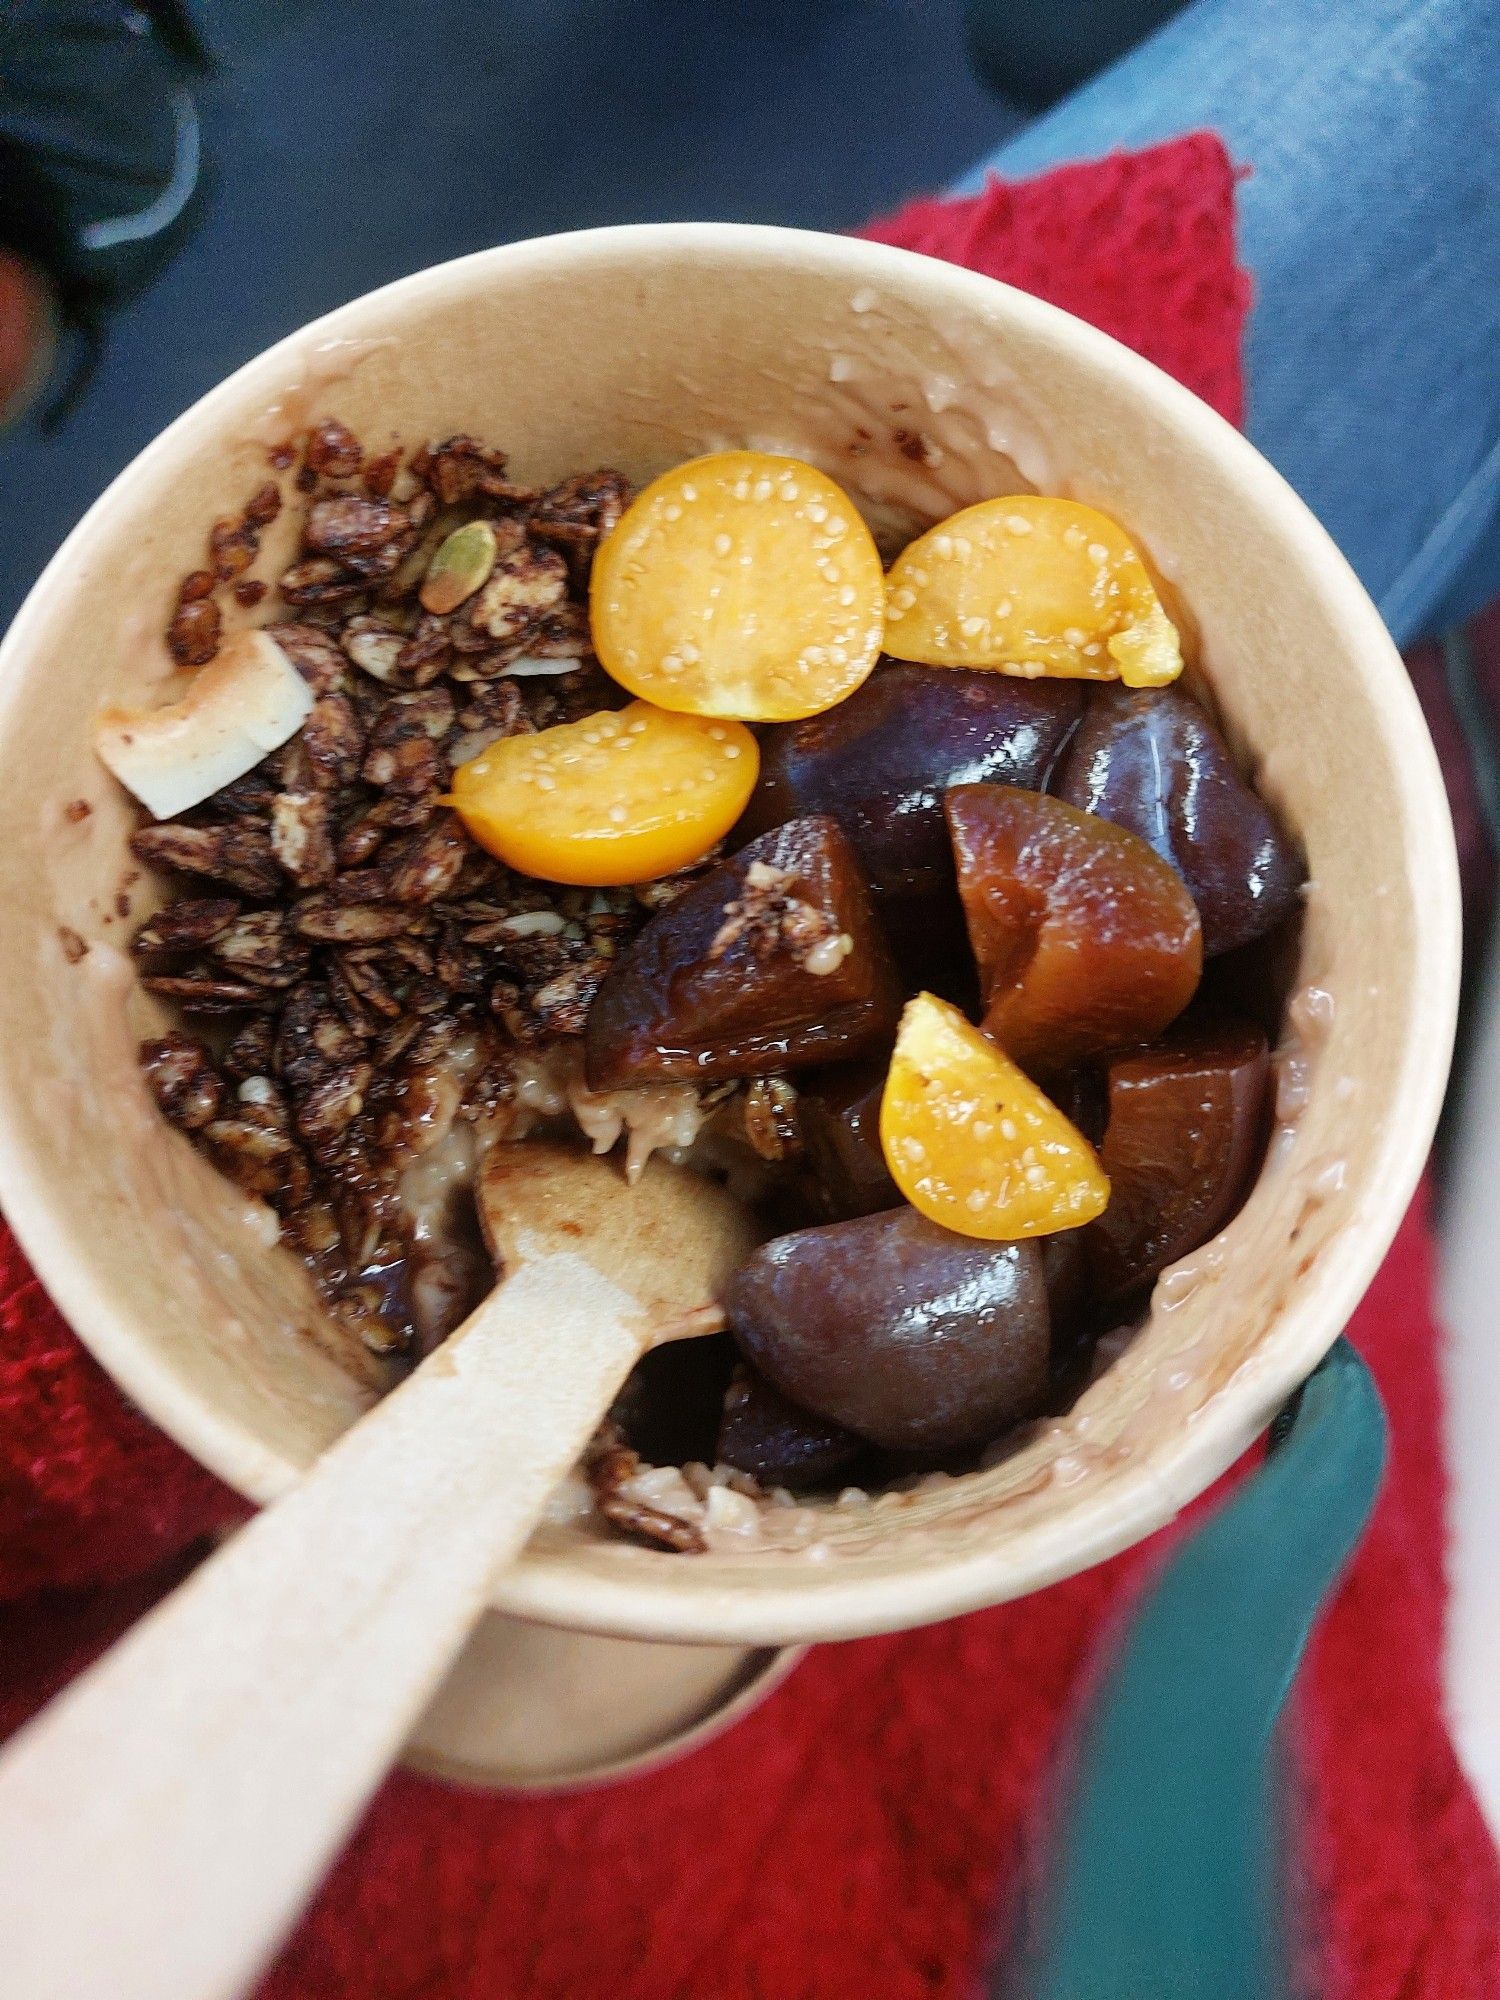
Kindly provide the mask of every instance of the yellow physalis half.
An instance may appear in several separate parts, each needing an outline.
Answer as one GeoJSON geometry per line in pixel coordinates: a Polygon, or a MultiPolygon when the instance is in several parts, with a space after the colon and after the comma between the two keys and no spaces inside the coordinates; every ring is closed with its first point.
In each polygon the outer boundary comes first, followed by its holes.
{"type": "Polygon", "coordinates": [[[546,881],[593,886],[634,884],[674,872],[703,857],[740,817],[755,782],[760,757],[754,736],[739,724],[671,714],[637,701],[617,712],[605,711],[528,735],[503,738],[454,771],[450,800],[474,840],[517,871],[546,881]]]}
{"type": "Polygon", "coordinates": [[[992,669],[1018,675],[1121,680],[1129,687],[1158,687],[1175,679],[1184,665],[1178,632],[1168,616],[1142,556],[1124,529],[1108,515],[1073,501],[1039,495],[1015,495],[984,502],[956,513],[906,547],[887,574],[886,651],[904,661],[943,666],[992,669]]]}
{"type": "Polygon", "coordinates": [[[1107,1205],[1110,1186],[1088,1142],[1026,1075],[949,1004],[925,992],[908,1003],[903,1014],[881,1104],[880,1135],[887,1166],[902,1194],[919,1212],[956,1233],[994,1241],[1011,1241],[1074,1228],[1095,1219],[1107,1205]]]}
{"type": "Polygon", "coordinates": [[[869,674],[882,645],[884,580],[874,540],[851,500],[832,480],[802,461],[758,452],[731,451],[700,458],[672,469],[645,488],[598,549],[592,571],[590,607],[594,649],[605,670],[631,692],[675,712],[758,721],[793,720],[826,710],[849,695],[869,674]]]}

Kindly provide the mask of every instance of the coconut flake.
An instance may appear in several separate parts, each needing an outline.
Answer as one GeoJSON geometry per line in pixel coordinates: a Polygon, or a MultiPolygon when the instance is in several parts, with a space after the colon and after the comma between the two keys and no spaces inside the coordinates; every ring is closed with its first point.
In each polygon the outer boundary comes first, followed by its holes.
{"type": "Polygon", "coordinates": [[[574,672],[583,665],[582,657],[573,656],[547,657],[519,656],[501,669],[500,677],[520,678],[561,675],[574,672]]]}
{"type": "Polygon", "coordinates": [[[159,819],[171,818],[198,804],[250,770],[295,734],[313,707],[313,692],[276,642],[262,631],[244,631],[226,640],[216,657],[198,672],[180,701],[148,711],[106,710],[96,726],[95,749],[103,764],[159,819]]]}

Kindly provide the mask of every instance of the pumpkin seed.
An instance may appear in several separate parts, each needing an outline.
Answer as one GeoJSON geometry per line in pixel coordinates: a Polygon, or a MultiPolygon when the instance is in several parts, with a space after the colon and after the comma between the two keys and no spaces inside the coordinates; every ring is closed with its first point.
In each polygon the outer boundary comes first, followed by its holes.
{"type": "Polygon", "coordinates": [[[496,559],[497,541],[493,527],[488,521],[477,520],[457,529],[445,539],[434,554],[419,592],[419,599],[424,609],[435,615],[445,615],[460,606],[488,580],[496,559]]]}

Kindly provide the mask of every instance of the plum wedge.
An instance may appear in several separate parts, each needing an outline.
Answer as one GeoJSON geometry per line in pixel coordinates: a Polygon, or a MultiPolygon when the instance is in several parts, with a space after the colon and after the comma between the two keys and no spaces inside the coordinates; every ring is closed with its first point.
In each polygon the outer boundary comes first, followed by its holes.
{"type": "Polygon", "coordinates": [[[814,1207],[828,1220],[846,1220],[900,1206],[903,1198],[890,1175],[880,1144],[879,1118],[886,1077],[885,1063],[868,1062],[837,1066],[810,1079],[799,1091],[797,1103],[798,1122],[814,1207]]]}
{"type": "Polygon", "coordinates": [[[986,1007],[982,1028],[1020,1064],[1058,1070],[1159,1033],[1189,1003],[1200,978],[1202,951],[1199,917],[1179,874],[1140,837],[1051,797],[997,785],[971,785],[950,790],[946,802],[964,907],[986,1007]]]}
{"type": "Polygon", "coordinates": [[[766,1485],[796,1490],[824,1483],[854,1460],[863,1448],[862,1441],[843,1427],[803,1411],[747,1365],[741,1364],[725,1395],[717,1448],[717,1462],[754,1475],[766,1485]]]}
{"type": "Polygon", "coordinates": [[[1240,773],[1222,736],[1197,702],[1177,688],[1141,693],[1111,687],[1092,690],[1082,721],[1065,754],[1053,788],[1059,798],[1137,833],[1180,872],[1199,908],[1205,956],[1216,956],[1263,936],[1293,910],[1305,874],[1298,853],[1269,810],[1240,773]]]}
{"type": "Polygon", "coordinates": [[[1116,1059],[1108,1072],[1108,1121],[1100,1153],[1113,1190],[1108,1208],[1085,1232],[1092,1277],[1100,1295],[1115,1298],[1140,1286],[1214,1235],[1238,1208],[1264,1148],[1271,1067],[1265,1034],[1249,1022],[1233,1020],[1181,1027],[1160,1045],[1116,1059]]]}
{"type": "Polygon", "coordinates": [[[901,1006],[900,982],[852,844],[832,818],[815,816],[795,819],[759,838],[686,890],[648,923],[603,982],[588,1015],[585,1044],[588,1081],[594,1089],[739,1078],[872,1054],[892,1039],[901,1006]]]}

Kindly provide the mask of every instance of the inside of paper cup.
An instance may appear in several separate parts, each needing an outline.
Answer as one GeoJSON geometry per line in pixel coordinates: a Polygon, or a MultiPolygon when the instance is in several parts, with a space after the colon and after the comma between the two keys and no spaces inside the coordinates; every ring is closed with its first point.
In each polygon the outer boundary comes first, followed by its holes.
{"type": "Polygon", "coordinates": [[[267,476],[267,450],[314,416],[339,416],[371,450],[467,430],[507,449],[523,482],[611,463],[638,480],[699,451],[744,444],[808,457],[844,482],[892,535],[1021,483],[1097,503],[1138,533],[1201,631],[1200,673],[1257,782],[1305,843],[1311,883],[1281,1057],[1285,1121],[1259,1185],[1223,1236],[1161,1282],[1148,1322],[1072,1409],[984,1472],[824,1507],[817,1524],[685,1558],[624,1544],[585,1520],[548,1524],[498,1595],[506,1608],[622,1632],[765,1642],[897,1624],[1032,1587],[1137,1538],[1215,1475],[1331,1341],[1385,1243],[1429,1137],[1452,1011],[1451,853],[1430,751],[1395,658],[1352,580],[1270,474],[1191,401],[1074,324],[994,286],[900,254],[768,231],[625,231],[487,254],[379,293],[271,352],[199,405],[120,480],[61,554],[10,634],[0,681],[0,1151],[6,1205],[59,1303],[120,1382],[197,1455],[256,1498],[278,1491],[369,1402],[378,1385],[370,1363],[332,1328],[296,1259],[268,1242],[264,1217],[156,1117],[135,1064],[135,1042],[162,1018],[133,982],[124,947],[153,894],[125,857],[134,812],[92,757],[89,730],[101,703],[158,699],[170,666],[161,639],[178,579],[201,562],[206,530],[267,476]]]}

